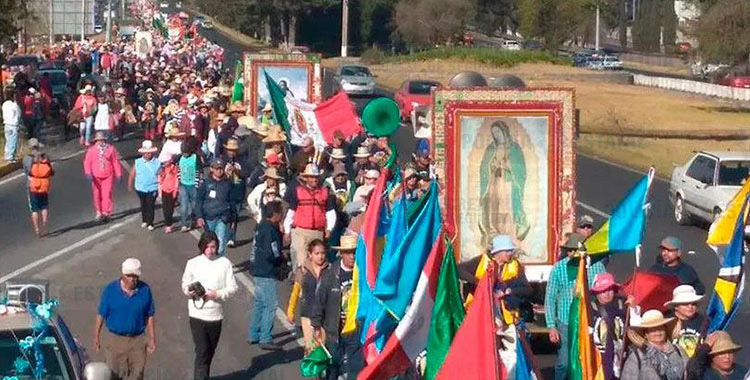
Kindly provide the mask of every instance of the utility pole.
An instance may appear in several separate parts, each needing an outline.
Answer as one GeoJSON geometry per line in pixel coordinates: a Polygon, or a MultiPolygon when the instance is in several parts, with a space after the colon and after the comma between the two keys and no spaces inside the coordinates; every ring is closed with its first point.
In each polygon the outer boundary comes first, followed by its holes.
{"type": "Polygon", "coordinates": [[[595,46],[595,50],[598,52],[600,48],[600,8],[598,4],[597,3],[596,12],[596,25],[595,46]]]}
{"type": "Polygon", "coordinates": [[[112,15],[112,0],[108,0],[107,5],[107,14],[106,29],[107,27],[106,34],[106,42],[109,43],[111,42],[111,37],[112,15]]]}
{"type": "Polygon", "coordinates": [[[81,41],[82,43],[85,39],[85,12],[86,8],[85,3],[86,0],[81,0],[81,41]]]}
{"type": "Polygon", "coordinates": [[[55,41],[54,34],[54,5],[53,0],[49,0],[49,45],[53,45],[55,41]]]}
{"type": "Polygon", "coordinates": [[[348,7],[349,0],[342,0],[342,26],[341,49],[341,57],[347,57],[348,41],[348,15],[349,11],[348,7]]]}
{"type": "MultiPolygon", "coordinates": [[[[126,18],[125,15],[125,0],[120,0],[120,13],[119,18],[120,20],[124,20],[126,18]]],[[[121,28],[122,27],[122,23],[120,23],[121,28]]]]}

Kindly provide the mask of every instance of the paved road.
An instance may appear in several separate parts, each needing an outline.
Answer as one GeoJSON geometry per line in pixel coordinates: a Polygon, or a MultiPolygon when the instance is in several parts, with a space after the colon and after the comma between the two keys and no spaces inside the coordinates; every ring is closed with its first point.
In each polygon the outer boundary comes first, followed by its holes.
{"type": "MultiPolygon", "coordinates": [[[[92,223],[93,215],[89,197],[89,188],[82,174],[82,158],[74,142],[54,151],[57,172],[50,197],[51,210],[50,237],[34,239],[28,219],[23,179],[15,174],[0,180],[0,283],[11,277],[47,278],[52,281],[52,295],[62,300],[60,310],[71,328],[84,344],[90,346],[92,322],[100,289],[117,276],[120,262],[126,257],[137,256],[144,262],[144,280],[152,285],[157,303],[158,348],[148,365],[148,379],[187,379],[192,367],[192,344],[186,318],[186,301],[180,293],[179,282],[185,261],[196,253],[196,239],[192,235],[176,233],[167,236],[162,230],[148,232],[139,228],[136,197],[126,190],[122,181],[115,190],[116,220],[106,225],[92,223]]],[[[252,302],[252,286],[244,272],[249,246],[228,250],[228,256],[236,265],[242,285],[241,292],[228,302],[224,331],[213,370],[217,379],[283,379],[298,378],[298,361],[301,356],[301,349],[296,339],[290,336],[288,326],[276,321],[276,334],[284,344],[284,351],[276,353],[264,352],[245,344],[246,318],[252,302]]],[[[667,183],[656,180],[652,192],[652,210],[645,239],[643,267],[648,267],[654,260],[658,243],[665,235],[675,235],[683,239],[688,250],[694,250],[695,254],[685,256],[686,261],[695,266],[709,290],[719,261],[704,243],[706,232],[704,228],[679,226],[674,223],[666,196],[667,183]]],[[[577,163],[579,212],[592,214],[598,224],[642,174],[595,159],[579,156],[577,163]]],[[[632,255],[614,256],[610,267],[620,281],[626,278],[634,271],[632,255]]],[[[117,144],[125,163],[131,164],[138,142],[135,137],[117,144]]],[[[217,34],[208,36],[229,49],[229,54],[239,54],[239,46],[217,34]]],[[[734,323],[740,344],[750,345],[750,335],[743,323],[734,323]]],[[[252,231],[249,222],[240,224],[239,240],[245,245],[252,231]]],[[[554,360],[554,355],[544,354],[537,358],[547,375],[554,360]]],[[[285,286],[280,289],[280,300],[283,305],[289,288],[285,286]]],[[[739,322],[748,317],[746,310],[738,318],[739,322]]],[[[102,359],[101,354],[92,353],[94,359],[102,359]]],[[[746,363],[747,354],[740,357],[746,363]]],[[[364,103],[369,99],[357,99],[364,103]]]]}

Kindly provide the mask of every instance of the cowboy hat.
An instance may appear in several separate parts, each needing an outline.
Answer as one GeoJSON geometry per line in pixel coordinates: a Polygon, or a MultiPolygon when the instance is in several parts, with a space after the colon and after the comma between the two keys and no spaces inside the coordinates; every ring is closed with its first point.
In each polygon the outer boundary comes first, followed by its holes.
{"type": "Polygon", "coordinates": [[[281,128],[272,128],[269,132],[267,136],[261,141],[264,143],[274,143],[285,142],[286,140],[286,135],[279,129],[281,128]]]}
{"type": "Polygon", "coordinates": [[[246,109],[242,103],[238,102],[236,102],[231,104],[228,110],[228,113],[245,113],[246,109]]]}
{"type": "Polygon", "coordinates": [[[608,290],[612,289],[616,289],[620,286],[615,281],[614,276],[610,273],[604,272],[596,275],[593,285],[591,288],[591,293],[601,293],[608,290]]]}
{"type": "Polygon", "coordinates": [[[333,246],[330,248],[342,251],[347,251],[347,252],[356,250],[358,237],[355,235],[342,235],[340,238],[340,242],[338,246],[333,246]]]}
{"type": "Polygon", "coordinates": [[[368,147],[364,146],[359,146],[356,152],[353,156],[357,158],[366,158],[371,156],[371,154],[368,147]]]}
{"type": "Polygon", "coordinates": [[[231,139],[228,139],[226,144],[223,145],[224,149],[232,151],[235,151],[239,149],[239,144],[237,140],[233,138],[229,138],[231,139]]]}
{"type": "Polygon", "coordinates": [[[432,132],[431,128],[427,127],[421,127],[415,132],[414,137],[418,139],[428,139],[432,138],[432,132]]]}
{"type": "Polygon", "coordinates": [[[271,106],[270,102],[267,102],[262,110],[262,112],[271,112],[273,111],[272,104],[271,106]]]}
{"type": "Polygon", "coordinates": [[[265,169],[263,177],[266,178],[270,178],[278,180],[280,180],[284,178],[279,174],[277,169],[273,167],[269,167],[265,169]]]}
{"type": "Polygon", "coordinates": [[[333,148],[330,154],[329,154],[332,159],[340,159],[342,160],[347,158],[346,154],[342,148],[333,148]]]}
{"type": "Polygon", "coordinates": [[[299,176],[313,177],[317,177],[321,175],[321,173],[317,165],[310,163],[306,165],[305,169],[301,174],[300,172],[299,176]]]}
{"type": "Polygon", "coordinates": [[[94,136],[93,141],[98,141],[102,140],[106,141],[107,139],[106,135],[105,134],[103,131],[97,131],[94,136]]]}
{"type": "Polygon", "coordinates": [[[502,235],[497,235],[493,237],[492,242],[490,248],[490,253],[494,254],[503,251],[514,251],[516,248],[511,239],[508,235],[500,234],[502,235]]]}
{"type": "Polygon", "coordinates": [[[718,335],[716,340],[711,347],[709,354],[711,356],[723,353],[739,351],[743,346],[734,343],[730,336],[727,332],[719,330],[713,333],[718,335]]]}
{"type": "Polygon", "coordinates": [[[704,295],[698,295],[695,290],[693,286],[684,284],[676,287],[673,291],[673,298],[669,301],[663,304],[665,307],[674,306],[682,304],[687,304],[694,303],[702,299],[704,295]]]}
{"type": "Polygon", "coordinates": [[[645,312],[641,317],[640,323],[631,325],[634,328],[644,329],[657,327],[665,325],[675,319],[673,318],[675,317],[665,318],[660,310],[653,309],[645,312]]]}
{"type": "Polygon", "coordinates": [[[159,150],[158,149],[158,148],[154,146],[152,141],[150,140],[143,140],[141,146],[138,150],[139,153],[154,153],[159,150]]]}

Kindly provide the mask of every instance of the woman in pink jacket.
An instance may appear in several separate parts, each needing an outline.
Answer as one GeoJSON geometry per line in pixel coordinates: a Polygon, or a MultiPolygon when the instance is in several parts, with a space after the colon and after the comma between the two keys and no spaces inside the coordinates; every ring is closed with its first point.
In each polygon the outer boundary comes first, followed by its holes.
{"type": "Polygon", "coordinates": [[[87,149],[84,161],[84,173],[86,177],[92,184],[93,202],[96,213],[96,219],[106,222],[110,220],[113,208],[112,199],[112,187],[115,179],[120,179],[122,174],[122,170],[118,152],[113,145],[109,144],[103,132],[96,132],[94,139],[94,145],[87,149]]]}

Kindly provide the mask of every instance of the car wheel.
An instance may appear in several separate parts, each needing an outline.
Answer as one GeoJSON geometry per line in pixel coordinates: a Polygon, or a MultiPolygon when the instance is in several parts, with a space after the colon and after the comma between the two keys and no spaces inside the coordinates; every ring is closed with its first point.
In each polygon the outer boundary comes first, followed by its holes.
{"type": "Polygon", "coordinates": [[[678,224],[683,225],[690,225],[690,217],[684,205],[684,201],[679,193],[676,197],[674,209],[674,214],[675,220],[678,224]]]}

